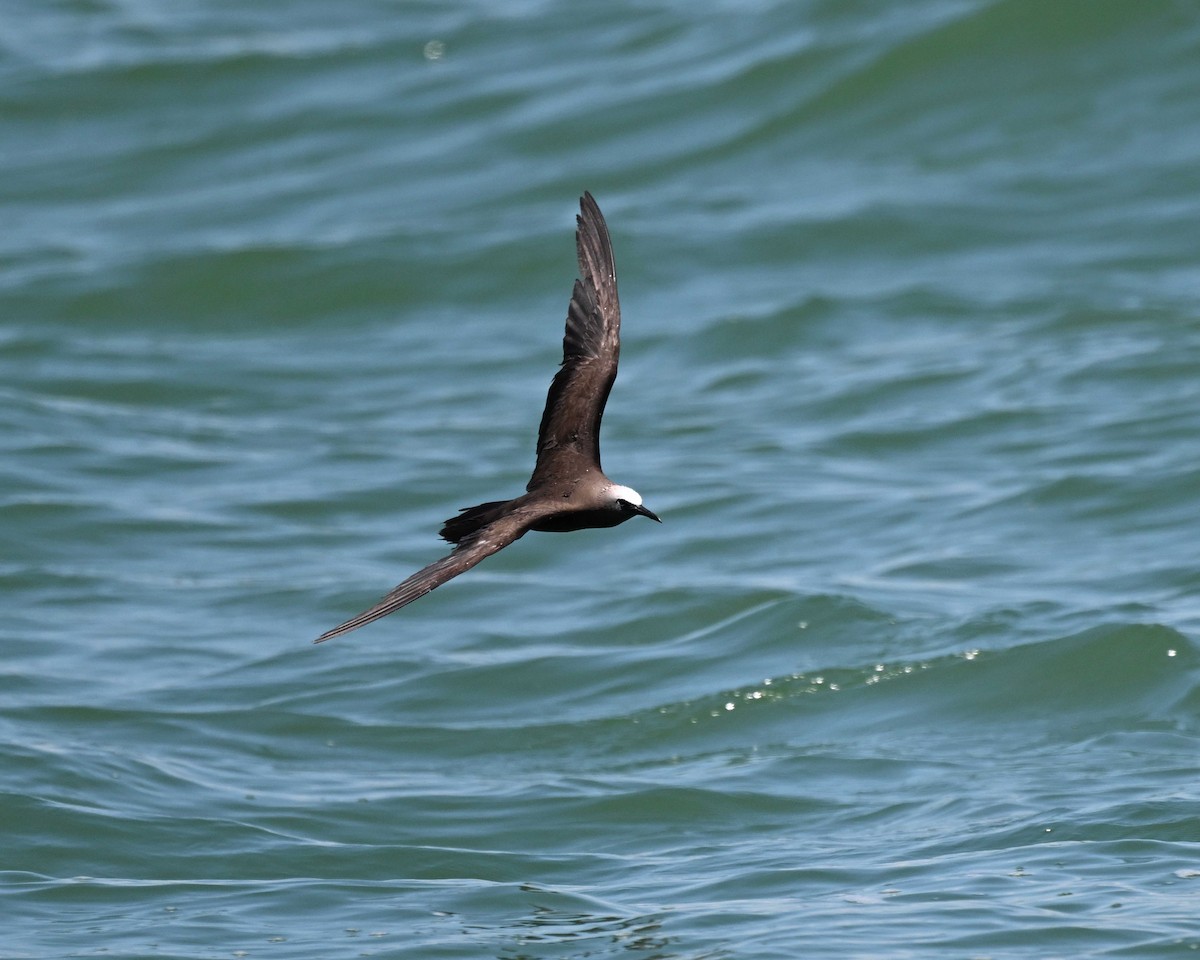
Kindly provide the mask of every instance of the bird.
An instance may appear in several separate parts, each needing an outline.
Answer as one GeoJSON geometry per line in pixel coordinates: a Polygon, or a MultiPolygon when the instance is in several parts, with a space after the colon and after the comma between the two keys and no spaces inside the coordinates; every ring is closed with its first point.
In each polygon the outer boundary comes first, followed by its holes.
{"type": "Polygon", "coordinates": [[[444,523],[439,536],[455,545],[451,553],[411,575],[368,609],[319,636],[314,644],[340,636],[395,612],[533,531],[558,532],[614,527],[638,515],[662,523],[635,489],[612,482],[601,469],[599,435],[605,405],[617,374],[620,345],[620,314],[615,263],[608,226],[592,194],[584,191],[576,221],[576,245],[579,271],[568,307],[561,364],[550,385],[537,437],[535,466],[523,496],[464,508],[444,523]]]}

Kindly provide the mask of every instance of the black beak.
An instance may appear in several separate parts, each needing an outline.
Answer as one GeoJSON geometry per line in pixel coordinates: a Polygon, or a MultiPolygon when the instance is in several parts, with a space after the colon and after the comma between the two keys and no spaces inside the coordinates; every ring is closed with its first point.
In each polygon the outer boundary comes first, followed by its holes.
{"type": "Polygon", "coordinates": [[[643,505],[640,504],[633,507],[634,513],[641,515],[660,523],[663,521],[652,511],[643,505]]]}

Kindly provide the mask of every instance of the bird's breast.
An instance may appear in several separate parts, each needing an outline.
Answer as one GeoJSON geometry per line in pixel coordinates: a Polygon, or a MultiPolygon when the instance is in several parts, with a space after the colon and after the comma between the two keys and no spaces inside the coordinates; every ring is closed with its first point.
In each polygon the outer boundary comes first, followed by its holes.
{"type": "Polygon", "coordinates": [[[628,518],[615,510],[572,510],[549,516],[535,523],[530,529],[541,532],[571,532],[584,529],[612,527],[628,518]]]}

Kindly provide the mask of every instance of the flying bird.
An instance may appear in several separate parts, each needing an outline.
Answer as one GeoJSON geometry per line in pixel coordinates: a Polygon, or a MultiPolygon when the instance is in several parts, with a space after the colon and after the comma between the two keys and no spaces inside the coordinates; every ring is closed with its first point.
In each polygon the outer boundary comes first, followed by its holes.
{"type": "Polygon", "coordinates": [[[452,552],[409,577],[370,608],[318,637],[316,643],[350,632],[398,610],[516,541],[529,531],[568,532],[588,528],[613,527],[639,515],[661,523],[635,490],[612,482],[602,471],[599,450],[600,420],[618,369],[620,313],[614,258],[607,226],[595,199],[586,191],[581,199],[576,234],[579,273],[568,308],[561,366],[551,382],[538,434],[535,467],[524,494],[513,499],[489,502],[463,509],[443,525],[439,535],[456,546],[452,552]]]}

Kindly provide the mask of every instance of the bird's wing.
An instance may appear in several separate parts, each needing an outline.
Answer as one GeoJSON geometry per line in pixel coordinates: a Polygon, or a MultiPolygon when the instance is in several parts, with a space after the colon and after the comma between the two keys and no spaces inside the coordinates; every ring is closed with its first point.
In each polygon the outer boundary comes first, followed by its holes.
{"type": "Polygon", "coordinates": [[[615,266],[609,233],[603,216],[590,192],[581,197],[576,236],[580,276],[575,283],[569,307],[563,343],[563,361],[550,386],[538,436],[537,463],[528,487],[531,491],[547,476],[580,472],[593,464],[599,470],[599,434],[604,407],[618,369],[620,313],[615,266]],[[563,461],[580,460],[578,468],[563,461]]]}
{"type": "Polygon", "coordinates": [[[519,511],[501,518],[460,543],[453,552],[420,570],[401,583],[374,605],[358,615],[321,635],[313,643],[318,643],[349,632],[385,616],[424,596],[440,585],[464,572],[521,537],[536,518],[519,511]]]}

